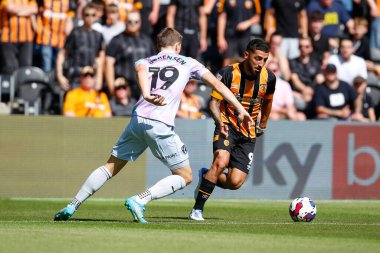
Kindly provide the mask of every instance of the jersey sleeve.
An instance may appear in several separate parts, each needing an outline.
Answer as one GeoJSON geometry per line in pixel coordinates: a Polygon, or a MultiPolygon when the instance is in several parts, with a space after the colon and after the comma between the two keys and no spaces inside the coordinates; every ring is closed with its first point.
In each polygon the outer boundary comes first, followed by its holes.
{"type": "Polygon", "coordinates": [[[267,86],[266,97],[270,97],[273,98],[273,95],[275,91],[276,81],[276,77],[273,73],[273,72],[268,70],[268,79],[267,86]]]}
{"type": "Polygon", "coordinates": [[[106,48],[106,56],[110,56],[111,57],[116,58],[117,53],[117,49],[119,49],[120,48],[118,44],[118,36],[117,36],[113,38],[112,38],[109,44],[106,48]]]}
{"type": "Polygon", "coordinates": [[[191,73],[191,78],[195,79],[200,80],[203,74],[210,72],[204,65],[200,63],[196,60],[192,58],[189,57],[191,66],[190,75],[191,73]]]}
{"type": "Polygon", "coordinates": [[[141,64],[145,66],[146,68],[148,65],[148,61],[145,59],[141,59],[137,61],[136,61],[134,65],[136,69],[137,66],[141,64]]]}
{"type": "Polygon", "coordinates": [[[70,34],[69,34],[67,38],[64,46],[65,50],[70,51],[72,51],[74,47],[74,44],[76,29],[73,29],[70,34]]]}
{"type": "MultiPolygon", "coordinates": [[[[228,66],[219,71],[216,75],[216,78],[229,88],[230,87],[231,79],[231,68],[232,67],[228,66]]],[[[215,90],[213,89],[210,95],[215,98],[219,100],[223,100],[223,98],[221,94],[215,90]]]]}

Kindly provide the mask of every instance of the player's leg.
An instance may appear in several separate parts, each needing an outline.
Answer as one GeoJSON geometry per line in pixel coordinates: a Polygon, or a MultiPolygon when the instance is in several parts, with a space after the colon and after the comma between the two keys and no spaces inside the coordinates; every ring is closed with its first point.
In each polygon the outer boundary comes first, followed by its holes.
{"type": "Polygon", "coordinates": [[[119,172],[125,165],[127,161],[119,159],[113,156],[111,156],[108,160],[106,164],[96,169],[91,173],[78,192],[73,200],[63,209],[56,213],[54,220],[58,221],[62,221],[67,220],[70,218],[83,202],[100,189],[105,183],[119,172]]]}
{"type": "Polygon", "coordinates": [[[217,183],[219,176],[223,173],[224,169],[228,166],[230,153],[226,150],[219,149],[214,152],[214,158],[210,168],[199,180],[201,180],[198,191],[196,194],[196,200],[192,211],[189,216],[190,219],[197,220],[203,220],[203,212],[204,206],[206,202],[211,195],[217,183]]]}
{"type": "Polygon", "coordinates": [[[146,125],[146,141],[153,154],[158,158],[171,170],[173,174],[160,180],[144,192],[127,199],[125,203],[132,214],[137,220],[143,223],[147,223],[143,215],[145,207],[150,201],[165,197],[183,188],[192,182],[192,175],[191,168],[189,164],[189,157],[185,146],[173,130],[173,128],[163,123],[156,121],[147,119],[143,119],[146,125]]]}
{"type": "Polygon", "coordinates": [[[140,154],[145,150],[147,146],[143,139],[138,138],[138,132],[141,131],[134,116],[130,123],[120,137],[118,141],[113,147],[112,154],[105,165],[101,166],[93,171],[84,183],[73,200],[63,209],[56,213],[55,220],[65,220],[69,219],[83,202],[97,191],[110,179],[114,176],[126,165],[127,161],[137,159],[140,154]]]}
{"type": "Polygon", "coordinates": [[[228,173],[224,173],[220,175],[218,179],[217,186],[225,189],[236,190],[240,188],[244,183],[250,170],[252,166],[254,149],[255,147],[255,139],[243,139],[236,143],[236,144],[231,152],[231,156],[230,160],[228,173]]]}
{"type": "Polygon", "coordinates": [[[229,168],[227,173],[223,173],[219,176],[217,184],[217,186],[223,188],[223,189],[236,190],[240,188],[244,183],[247,177],[248,173],[237,168],[229,168]]]}
{"type": "Polygon", "coordinates": [[[204,206],[206,202],[211,195],[218,181],[219,176],[223,173],[224,169],[228,167],[230,156],[234,142],[235,136],[235,132],[232,127],[229,127],[228,140],[220,133],[220,129],[216,126],[214,133],[214,138],[213,144],[214,156],[213,161],[210,168],[204,175],[200,177],[200,181],[198,189],[196,189],[196,200],[192,210],[189,216],[190,219],[199,220],[203,220],[203,212],[204,206]]]}

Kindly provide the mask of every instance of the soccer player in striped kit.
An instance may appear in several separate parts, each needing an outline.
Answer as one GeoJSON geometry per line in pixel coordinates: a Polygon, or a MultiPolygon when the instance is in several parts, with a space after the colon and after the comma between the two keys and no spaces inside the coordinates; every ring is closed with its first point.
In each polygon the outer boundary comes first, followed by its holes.
{"type": "Polygon", "coordinates": [[[212,91],[211,96],[210,109],[216,125],[214,134],[213,143],[214,156],[213,161],[209,170],[202,168],[199,172],[199,183],[195,192],[196,196],[196,201],[190,214],[189,218],[193,220],[204,220],[203,215],[204,206],[216,186],[224,189],[237,190],[243,185],[252,166],[253,160],[253,154],[257,137],[263,134],[271,110],[276,81],[275,75],[264,66],[269,56],[269,47],[262,39],[254,39],[249,42],[246,48],[243,62],[232,64],[220,70],[217,76],[233,93],[238,99],[251,116],[255,124],[247,128],[239,123],[235,113],[234,108],[229,105],[216,90],[212,91]],[[225,168],[228,168],[228,173],[223,173],[225,168]]]}

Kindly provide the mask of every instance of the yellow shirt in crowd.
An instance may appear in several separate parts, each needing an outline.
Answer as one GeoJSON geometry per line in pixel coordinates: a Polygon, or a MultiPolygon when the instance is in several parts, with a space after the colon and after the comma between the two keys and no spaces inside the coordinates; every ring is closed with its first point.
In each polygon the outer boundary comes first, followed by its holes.
{"type": "Polygon", "coordinates": [[[71,111],[75,113],[75,116],[80,117],[97,117],[99,118],[104,117],[108,114],[111,114],[111,110],[109,102],[106,94],[102,92],[99,92],[95,90],[87,91],[79,87],[72,90],[67,93],[63,109],[64,113],[71,111]]]}

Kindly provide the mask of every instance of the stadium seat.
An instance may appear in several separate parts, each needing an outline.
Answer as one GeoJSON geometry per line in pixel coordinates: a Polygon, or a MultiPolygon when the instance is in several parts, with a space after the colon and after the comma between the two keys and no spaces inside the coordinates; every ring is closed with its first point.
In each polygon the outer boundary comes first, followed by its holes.
{"type": "Polygon", "coordinates": [[[21,100],[21,102],[24,106],[24,115],[39,115],[41,106],[41,96],[46,90],[50,89],[49,84],[49,79],[45,72],[39,68],[31,66],[32,67],[23,67],[16,70],[13,74],[12,80],[12,84],[14,88],[13,94],[10,94],[11,100],[11,105],[13,105],[15,97],[21,100]]]}

